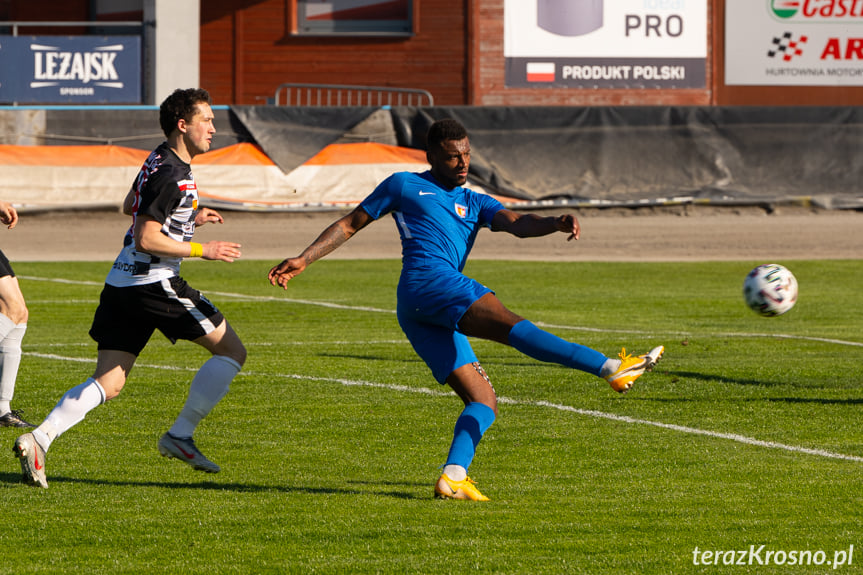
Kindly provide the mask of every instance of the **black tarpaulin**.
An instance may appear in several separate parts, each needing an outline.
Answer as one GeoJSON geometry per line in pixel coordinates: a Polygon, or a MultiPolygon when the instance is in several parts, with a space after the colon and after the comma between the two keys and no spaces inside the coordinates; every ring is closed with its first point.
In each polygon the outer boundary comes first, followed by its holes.
{"type": "Polygon", "coordinates": [[[285,173],[290,172],[301,165],[328,145],[336,141],[352,128],[373,114],[379,108],[373,107],[310,107],[232,106],[231,110],[268,157],[285,173]]]}
{"type": "Polygon", "coordinates": [[[562,198],[589,202],[630,203],[681,200],[767,202],[807,196],[828,207],[863,206],[863,163],[858,158],[863,148],[863,116],[858,108],[745,107],[733,108],[676,107],[437,107],[416,109],[394,108],[391,113],[401,145],[424,148],[424,133],[431,121],[450,116],[462,122],[470,132],[472,151],[472,177],[489,188],[507,196],[536,200],[562,198]]]}

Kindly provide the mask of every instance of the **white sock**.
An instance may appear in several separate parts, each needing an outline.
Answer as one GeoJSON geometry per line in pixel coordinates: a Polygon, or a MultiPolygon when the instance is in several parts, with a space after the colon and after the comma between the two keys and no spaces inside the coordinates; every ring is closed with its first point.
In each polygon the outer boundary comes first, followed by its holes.
{"type": "Polygon", "coordinates": [[[456,481],[462,481],[466,479],[467,475],[467,470],[462,466],[453,464],[449,464],[444,466],[443,473],[447,475],[451,480],[456,481]]]}
{"type": "Polygon", "coordinates": [[[608,358],[601,368],[600,373],[600,377],[605,378],[613,374],[618,370],[619,370],[622,363],[622,361],[618,359],[608,358]]]}
{"type": "Polygon", "coordinates": [[[21,358],[21,341],[28,325],[24,323],[15,325],[7,316],[0,314],[0,416],[7,414],[11,411],[10,403],[13,398],[16,379],[21,358]]]}
{"type": "Polygon", "coordinates": [[[197,426],[200,422],[228,392],[230,384],[241,368],[240,364],[229,357],[215,355],[206,361],[196,374],[190,386],[188,397],[178,417],[168,433],[175,437],[182,438],[192,437],[197,426]]]}
{"type": "Polygon", "coordinates": [[[105,391],[95,379],[89,377],[85,382],[67,391],[47,417],[32,433],[41,447],[47,451],[51,443],[63,433],[84,419],[85,415],[91,410],[105,402],[105,391]]]}

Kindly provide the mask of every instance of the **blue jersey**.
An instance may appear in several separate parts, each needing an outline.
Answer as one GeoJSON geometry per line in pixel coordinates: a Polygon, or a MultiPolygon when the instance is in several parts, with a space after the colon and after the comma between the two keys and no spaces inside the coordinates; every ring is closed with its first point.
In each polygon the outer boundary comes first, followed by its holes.
{"type": "Polygon", "coordinates": [[[453,270],[462,271],[479,230],[483,227],[489,227],[493,216],[505,207],[493,197],[460,187],[449,190],[441,186],[427,170],[422,173],[400,172],[392,175],[382,182],[360,205],[374,220],[391,212],[398,226],[402,244],[403,270],[428,269],[453,270]]]}
{"type": "Polygon", "coordinates": [[[377,219],[387,213],[392,213],[401,235],[403,264],[397,292],[397,315],[399,323],[415,350],[431,369],[436,379],[441,383],[458,367],[478,361],[466,337],[458,331],[458,322],[472,304],[492,290],[461,274],[480,228],[489,226],[494,216],[504,206],[494,198],[460,187],[444,189],[427,170],[422,173],[399,172],[384,180],[360,205],[372,218],[377,219]]]}

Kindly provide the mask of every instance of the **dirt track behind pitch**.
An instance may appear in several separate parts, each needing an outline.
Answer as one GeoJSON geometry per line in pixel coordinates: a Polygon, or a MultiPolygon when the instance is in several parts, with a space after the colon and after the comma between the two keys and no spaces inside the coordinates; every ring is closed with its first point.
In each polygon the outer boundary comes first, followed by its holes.
{"type": "MultiPolygon", "coordinates": [[[[485,230],[481,231],[471,258],[560,261],[697,261],[748,260],[762,262],[801,259],[863,259],[863,212],[816,209],[792,206],[773,209],[690,206],[662,208],[576,210],[582,229],[581,240],[568,242],[562,233],[542,238],[522,239],[485,230]]],[[[122,247],[122,238],[132,219],[112,210],[23,213],[15,230],[0,230],[0,248],[13,263],[17,261],[112,261],[122,247]]],[[[242,243],[243,259],[260,259],[275,263],[298,253],[343,212],[291,213],[225,212],[225,224],[208,224],[197,229],[196,241],[222,240],[242,243]]],[[[368,226],[328,258],[349,259],[400,258],[398,235],[393,219],[388,216],[368,226]]],[[[566,209],[538,213],[557,216],[566,209]]]]}

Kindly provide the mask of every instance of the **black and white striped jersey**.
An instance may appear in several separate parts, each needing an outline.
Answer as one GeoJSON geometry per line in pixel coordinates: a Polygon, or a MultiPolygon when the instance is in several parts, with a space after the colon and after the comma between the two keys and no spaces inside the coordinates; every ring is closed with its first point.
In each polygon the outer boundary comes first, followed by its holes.
{"type": "Polygon", "coordinates": [[[141,168],[132,187],[135,197],[131,226],[124,236],[124,246],[114,263],[105,283],[119,287],[153,283],[179,274],[179,269],[182,258],[155,256],[135,250],[134,229],[139,215],[148,215],[162,224],[161,232],[177,241],[190,242],[195,230],[195,218],[198,207],[198,192],[190,165],[179,158],[165,141],[151,153],[141,168]]]}

